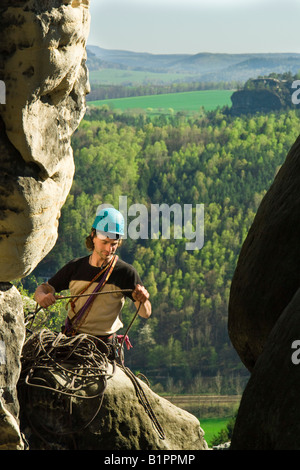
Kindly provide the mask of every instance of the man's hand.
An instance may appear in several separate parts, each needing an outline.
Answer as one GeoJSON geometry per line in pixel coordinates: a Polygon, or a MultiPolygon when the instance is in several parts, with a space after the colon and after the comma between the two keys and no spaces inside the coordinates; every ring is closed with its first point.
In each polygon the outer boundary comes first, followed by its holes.
{"type": "Polygon", "coordinates": [[[50,293],[48,294],[41,294],[38,296],[36,296],[37,303],[42,307],[45,308],[49,307],[55,303],[56,301],[56,299],[54,295],[50,293]]]}
{"type": "Polygon", "coordinates": [[[134,291],[132,292],[132,296],[135,302],[135,306],[139,309],[139,315],[144,318],[149,318],[151,314],[152,309],[151,304],[149,300],[149,293],[144,286],[138,285],[136,285],[134,291]]]}
{"type": "Polygon", "coordinates": [[[145,287],[138,284],[137,286],[136,284],[134,291],[132,292],[132,296],[135,301],[138,301],[142,303],[143,305],[149,298],[149,294],[145,287]]]}
{"type": "Polygon", "coordinates": [[[49,285],[45,284],[41,284],[36,290],[35,295],[35,299],[38,304],[42,307],[45,308],[49,307],[55,303],[56,301],[55,292],[53,288],[49,285]]]}

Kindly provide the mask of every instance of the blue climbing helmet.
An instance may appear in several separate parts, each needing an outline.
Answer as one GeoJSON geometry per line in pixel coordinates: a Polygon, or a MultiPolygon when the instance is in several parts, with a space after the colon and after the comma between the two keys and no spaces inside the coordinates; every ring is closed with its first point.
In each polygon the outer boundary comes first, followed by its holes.
{"type": "Polygon", "coordinates": [[[97,234],[113,239],[120,238],[124,235],[124,218],[122,214],[116,209],[111,207],[106,207],[108,208],[103,208],[99,211],[97,211],[96,217],[93,223],[92,227],[96,230],[97,234]]]}

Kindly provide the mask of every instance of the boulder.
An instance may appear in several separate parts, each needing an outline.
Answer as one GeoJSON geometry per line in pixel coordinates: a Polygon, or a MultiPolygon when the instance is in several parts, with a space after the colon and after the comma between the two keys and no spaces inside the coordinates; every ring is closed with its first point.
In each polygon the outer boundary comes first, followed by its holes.
{"type": "Polygon", "coordinates": [[[99,414],[98,423],[94,422],[90,428],[95,440],[100,427],[102,431],[98,445],[100,449],[141,450],[204,450],[208,448],[204,438],[204,433],[197,418],[191,414],[177,407],[165,399],[156,394],[142,381],[138,378],[135,379],[142,388],[149,402],[150,408],[154,414],[154,421],[146,410],[137,395],[133,380],[117,366],[116,373],[109,382],[104,398],[103,405],[99,414]],[[155,417],[159,425],[158,430],[155,425],[155,417]],[[160,428],[163,432],[165,438],[161,438],[160,428]]]}
{"type": "Polygon", "coordinates": [[[300,138],[298,138],[290,150],[272,185],[261,202],[255,218],[243,245],[239,257],[236,269],[232,280],[229,303],[228,324],[229,335],[232,343],[246,367],[251,371],[263,349],[269,334],[279,317],[294,295],[299,286],[300,244],[300,214],[300,138]]]}
{"type": "Polygon", "coordinates": [[[300,450],[300,415],[299,400],[300,378],[300,288],[275,324],[267,340],[263,351],[257,360],[242,397],[231,441],[231,450],[300,450]]]}
{"type": "Polygon", "coordinates": [[[130,377],[118,366],[115,374],[108,382],[103,401],[98,417],[91,425],[88,433],[84,433],[82,445],[84,449],[119,450],[204,450],[208,448],[204,438],[204,433],[197,418],[189,413],[177,407],[165,399],[156,394],[139,378],[134,378],[144,392],[154,417],[147,413],[142,401],[138,397],[134,383],[130,377]],[[158,428],[154,425],[157,419],[158,428]],[[160,438],[162,430],[164,438],[160,438]]]}
{"type": "Polygon", "coordinates": [[[0,155],[1,165],[0,190],[0,281],[6,282],[28,275],[53,247],[57,238],[57,230],[60,210],[69,192],[72,183],[74,171],[73,155],[70,141],[85,112],[85,96],[89,91],[86,65],[86,42],[89,30],[89,0],[27,0],[20,1],[2,0],[0,10],[1,43],[0,48],[0,80],[4,82],[6,91],[5,104],[0,104],[0,155]]]}
{"type": "Polygon", "coordinates": [[[31,450],[52,450],[56,449],[75,450],[207,450],[208,447],[204,439],[204,433],[197,418],[154,393],[144,381],[137,377],[126,367],[106,360],[107,350],[100,353],[88,335],[79,335],[70,340],[60,333],[57,337],[50,331],[42,331],[29,338],[25,344],[23,354],[23,368],[19,388],[21,407],[21,427],[31,450]],[[98,366],[91,375],[89,361],[97,362],[98,366]],[[40,365],[47,365],[47,370],[40,365]]]}

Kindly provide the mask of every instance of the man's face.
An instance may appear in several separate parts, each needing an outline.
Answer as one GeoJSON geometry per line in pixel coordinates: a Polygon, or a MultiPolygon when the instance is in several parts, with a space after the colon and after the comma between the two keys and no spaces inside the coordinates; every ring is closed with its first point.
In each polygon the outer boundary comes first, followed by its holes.
{"type": "Polygon", "coordinates": [[[119,243],[117,239],[111,239],[107,237],[105,238],[98,238],[96,235],[93,239],[94,243],[94,250],[101,259],[108,262],[115,253],[119,244],[119,243]]]}

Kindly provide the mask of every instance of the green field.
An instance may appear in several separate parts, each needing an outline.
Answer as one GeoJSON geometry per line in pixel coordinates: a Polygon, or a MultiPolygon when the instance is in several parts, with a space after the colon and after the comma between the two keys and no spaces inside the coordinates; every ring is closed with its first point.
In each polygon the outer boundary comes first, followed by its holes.
{"type": "Polygon", "coordinates": [[[209,447],[211,447],[213,443],[213,438],[218,435],[218,434],[221,430],[226,428],[227,423],[229,422],[231,418],[211,418],[209,419],[204,419],[200,420],[200,425],[204,432],[205,432],[204,439],[207,443],[209,447]]]}
{"type": "Polygon", "coordinates": [[[183,111],[190,113],[199,111],[201,107],[208,111],[216,109],[218,107],[231,106],[231,100],[230,98],[233,92],[232,90],[205,90],[201,91],[194,91],[190,92],[174,93],[146,96],[142,96],[126,98],[112,99],[87,102],[89,105],[100,106],[106,104],[114,109],[118,109],[122,111],[133,110],[142,110],[150,114],[171,114],[183,111]]]}

